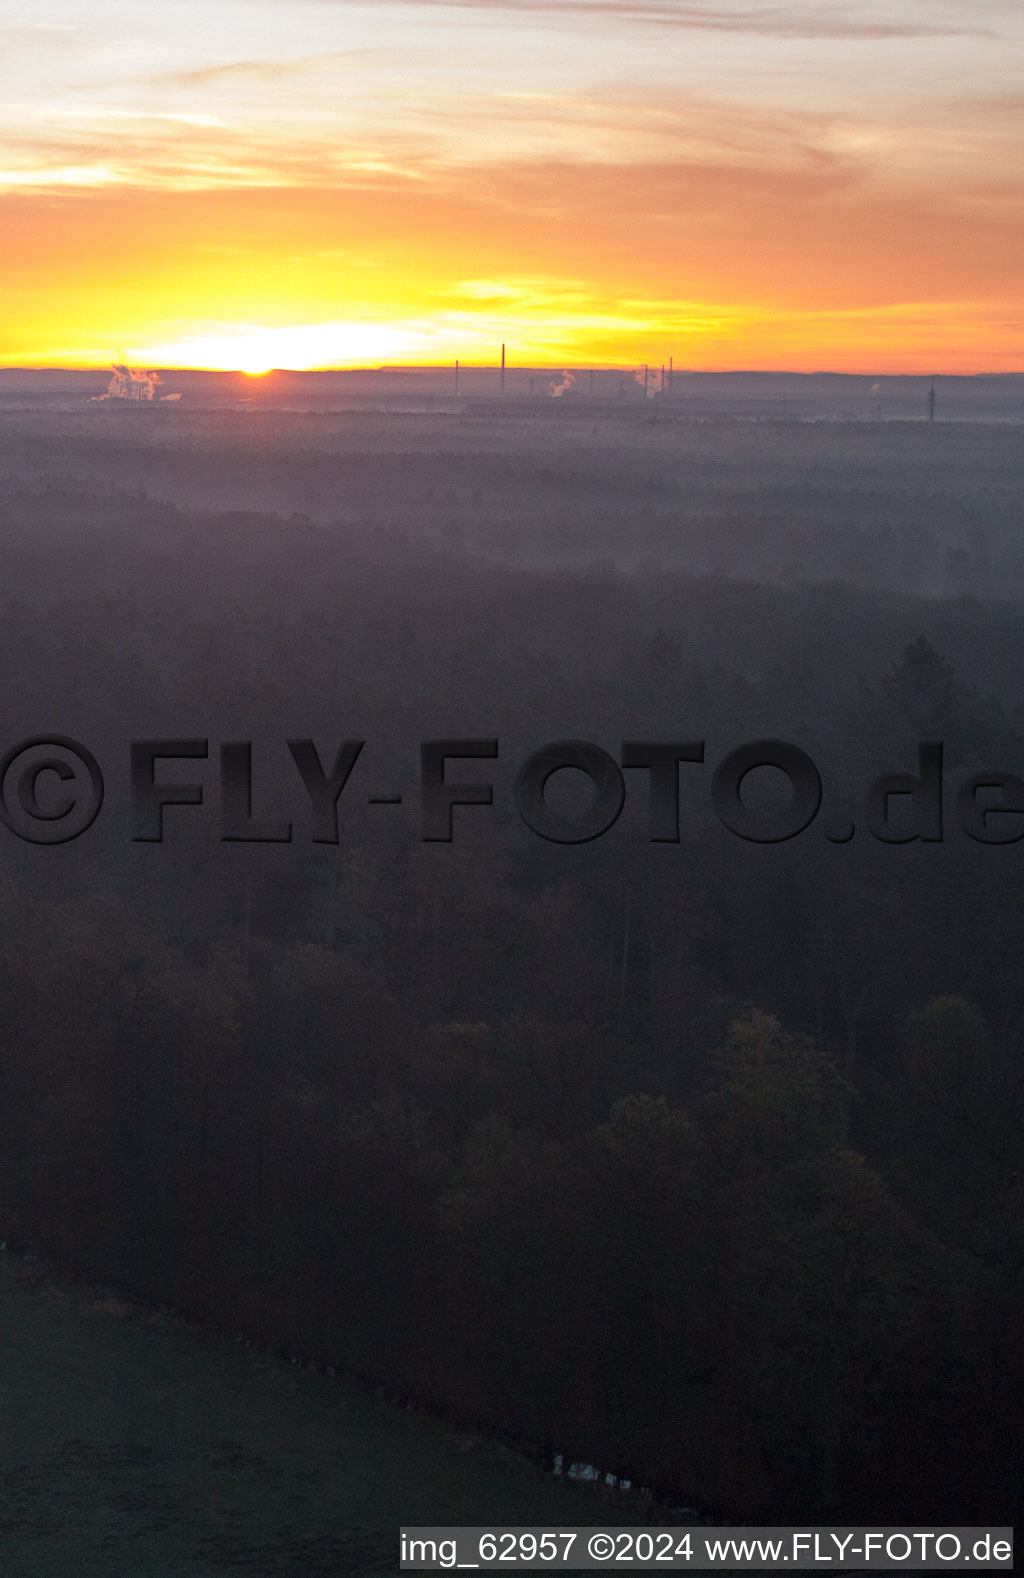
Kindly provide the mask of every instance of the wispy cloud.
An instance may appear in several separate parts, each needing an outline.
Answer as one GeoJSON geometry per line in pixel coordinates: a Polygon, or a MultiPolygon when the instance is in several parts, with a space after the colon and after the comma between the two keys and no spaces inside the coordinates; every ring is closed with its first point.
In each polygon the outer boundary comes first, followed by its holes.
{"type": "Polygon", "coordinates": [[[838,194],[865,181],[892,185],[911,180],[920,187],[947,188],[955,170],[961,190],[972,175],[979,191],[1014,178],[1018,163],[1015,137],[996,120],[970,127],[953,122],[906,125],[833,114],[702,100],[683,93],[638,94],[625,89],[579,94],[488,92],[468,87],[456,101],[442,91],[423,88],[379,127],[354,118],[348,125],[323,126],[319,119],[262,123],[241,106],[223,105],[223,116],[198,109],[130,108],[115,104],[59,105],[40,113],[32,104],[0,103],[0,117],[18,126],[18,135],[0,139],[0,186],[96,185],[98,181],[180,190],[238,186],[339,188],[368,183],[449,187],[474,169],[491,171],[487,205],[502,208],[533,202],[535,214],[566,213],[594,199],[593,171],[649,167],[649,190],[657,190],[660,171],[710,170],[791,173],[804,178],[808,195],[838,194]]]}
{"type": "Polygon", "coordinates": [[[282,139],[270,131],[226,125],[205,117],[101,109],[65,113],[66,130],[33,128],[0,155],[0,189],[29,188],[120,186],[173,191],[195,191],[245,187],[341,189],[355,187],[404,185],[424,179],[421,171],[385,146],[377,149],[362,141],[297,136],[282,139]]]}
{"type": "Polygon", "coordinates": [[[0,190],[60,188],[92,188],[107,187],[119,184],[123,179],[122,173],[106,165],[51,165],[29,169],[5,168],[0,162],[0,190]]]}
{"type": "Polygon", "coordinates": [[[153,87],[202,88],[217,88],[248,84],[285,83],[297,79],[328,76],[364,61],[375,52],[366,50],[352,50],[276,60],[262,59],[247,59],[168,72],[155,73],[139,80],[153,87]]]}
{"type": "Polygon", "coordinates": [[[549,276],[532,276],[507,279],[476,279],[459,281],[436,292],[439,297],[473,302],[494,307],[514,307],[519,310],[541,309],[549,313],[554,308],[577,308],[591,300],[593,290],[583,281],[562,279],[549,276]]]}
{"type": "MultiPolygon", "coordinates": [[[[966,10],[950,10],[944,20],[929,20],[901,15],[898,8],[869,17],[851,6],[803,5],[728,7],[715,4],[696,5],[678,0],[380,0],[384,4],[422,11],[453,9],[546,17],[579,18],[586,21],[604,20],[719,33],[737,33],[788,39],[852,39],[873,40],[953,37],[966,35],[993,36],[993,29],[968,21],[966,10]]],[[[345,0],[322,0],[335,6],[345,0]]]]}

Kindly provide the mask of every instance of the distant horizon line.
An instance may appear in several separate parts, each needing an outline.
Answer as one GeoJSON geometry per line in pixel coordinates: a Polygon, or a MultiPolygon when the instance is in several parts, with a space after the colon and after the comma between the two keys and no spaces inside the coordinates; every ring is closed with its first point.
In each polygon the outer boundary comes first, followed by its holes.
{"type": "MultiPolygon", "coordinates": [[[[421,363],[387,363],[309,368],[274,367],[257,373],[240,368],[109,361],[78,365],[56,364],[0,364],[0,373],[105,374],[117,365],[170,374],[232,375],[257,383],[273,375],[304,376],[393,373],[453,373],[457,362],[421,363]]],[[[942,370],[887,372],[878,370],[854,371],[824,367],[807,370],[778,367],[671,367],[672,377],[712,376],[814,377],[897,379],[938,379],[1011,378],[1024,376],[1024,368],[967,372],[942,370]]],[[[566,371],[622,373],[634,377],[638,367],[649,367],[653,379],[658,376],[662,363],[599,363],[561,361],[556,363],[515,363],[505,366],[506,377],[516,374],[555,374],[566,371]]],[[[458,360],[459,372],[501,372],[501,362],[469,362],[458,360]]]]}

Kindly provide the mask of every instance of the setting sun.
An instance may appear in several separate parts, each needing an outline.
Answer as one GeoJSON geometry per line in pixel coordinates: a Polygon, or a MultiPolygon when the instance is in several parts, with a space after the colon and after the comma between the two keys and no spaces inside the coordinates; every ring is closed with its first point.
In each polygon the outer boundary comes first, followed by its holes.
{"type": "Polygon", "coordinates": [[[416,349],[415,337],[377,325],[326,324],[259,330],[226,327],[219,333],[178,340],[144,343],[132,348],[132,360],[165,366],[237,370],[256,377],[279,367],[300,370],[359,365],[408,355],[416,349]]]}

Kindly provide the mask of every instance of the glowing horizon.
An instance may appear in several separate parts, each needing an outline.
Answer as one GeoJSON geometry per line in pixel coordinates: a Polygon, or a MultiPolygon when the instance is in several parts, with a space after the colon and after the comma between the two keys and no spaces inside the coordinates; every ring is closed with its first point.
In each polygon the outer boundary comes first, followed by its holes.
{"type": "Polygon", "coordinates": [[[1024,176],[1020,168],[1024,14],[1004,0],[979,0],[969,17],[946,0],[817,0],[815,6],[743,0],[245,0],[186,0],[144,12],[122,0],[40,0],[30,21],[0,0],[0,282],[9,314],[0,324],[0,366],[103,368],[122,358],[138,366],[250,371],[491,364],[503,340],[514,363],[542,368],[661,364],[694,369],[909,374],[1005,372],[1024,369],[1024,176]]]}

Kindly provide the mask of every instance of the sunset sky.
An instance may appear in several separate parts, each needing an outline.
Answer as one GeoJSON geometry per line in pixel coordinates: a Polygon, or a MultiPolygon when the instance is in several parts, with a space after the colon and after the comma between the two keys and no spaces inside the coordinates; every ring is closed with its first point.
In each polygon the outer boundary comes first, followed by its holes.
{"type": "Polygon", "coordinates": [[[519,365],[657,364],[674,355],[676,367],[915,372],[1024,370],[1024,6],[1017,0],[760,3],[756,0],[194,0],[0,1],[0,366],[105,365],[118,358],[153,366],[298,367],[493,361],[503,339],[519,365]]]}

